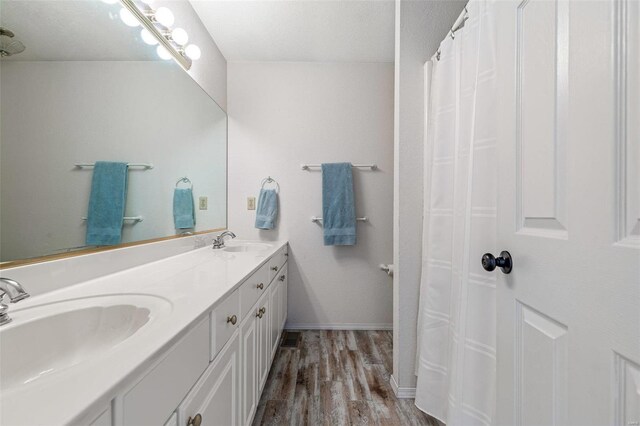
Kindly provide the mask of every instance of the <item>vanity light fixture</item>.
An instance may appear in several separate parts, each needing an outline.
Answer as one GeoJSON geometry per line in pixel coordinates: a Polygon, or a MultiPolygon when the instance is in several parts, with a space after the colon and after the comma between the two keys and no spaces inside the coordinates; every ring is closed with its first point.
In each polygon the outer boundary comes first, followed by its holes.
{"type": "Polygon", "coordinates": [[[135,0],[119,0],[123,7],[120,13],[120,17],[125,24],[132,27],[142,25],[141,37],[146,44],[153,45],[157,44],[156,51],[159,57],[166,60],[173,58],[186,70],[191,69],[192,61],[201,58],[201,50],[197,45],[191,44],[187,45],[189,38],[187,32],[181,28],[170,29],[175,21],[175,17],[169,8],[163,6],[154,10],[147,6],[152,0],[141,0],[142,8],[139,8],[135,0]]]}
{"type": "Polygon", "coordinates": [[[181,46],[183,46],[187,44],[188,40],[188,35],[186,31],[184,29],[180,28],[176,28],[171,31],[171,39],[176,43],[181,46]]]}
{"type": "Polygon", "coordinates": [[[159,57],[164,60],[168,60],[172,58],[172,56],[162,45],[158,45],[160,46],[157,46],[156,51],[159,57]]]}
{"type": "Polygon", "coordinates": [[[145,28],[144,27],[141,31],[141,37],[143,41],[147,44],[151,45],[155,45],[158,44],[158,40],[145,28]]]}
{"type": "Polygon", "coordinates": [[[148,15],[152,21],[156,20],[155,21],[162,25],[166,27],[170,27],[175,23],[175,18],[171,10],[166,7],[160,7],[153,12],[148,15]]]}
{"type": "Polygon", "coordinates": [[[140,25],[140,23],[136,18],[128,9],[122,8],[119,13],[120,18],[124,24],[130,27],[136,27],[140,25]]]}
{"type": "Polygon", "coordinates": [[[191,44],[184,49],[186,56],[193,60],[198,60],[201,56],[201,51],[200,49],[197,45],[191,44]]]}

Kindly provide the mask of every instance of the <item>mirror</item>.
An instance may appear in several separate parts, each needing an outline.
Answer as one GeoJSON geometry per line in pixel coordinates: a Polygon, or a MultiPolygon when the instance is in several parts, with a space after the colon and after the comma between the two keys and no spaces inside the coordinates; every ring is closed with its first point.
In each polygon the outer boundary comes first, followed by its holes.
{"type": "MultiPolygon", "coordinates": [[[[127,27],[118,16],[121,5],[97,0],[62,1],[1,0],[0,49],[7,53],[0,61],[0,261],[5,262],[93,249],[97,246],[117,247],[126,244],[217,229],[226,228],[227,196],[227,118],[225,113],[182,68],[171,60],[160,60],[154,47],[141,41],[140,28],[127,27]],[[119,243],[87,245],[87,228],[96,224],[96,210],[92,211],[91,226],[87,223],[94,171],[93,164],[98,161],[128,163],[124,216],[119,243]],[[192,185],[195,227],[176,229],[173,212],[174,190],[188,188],[192,185]],[[185,176],[190,182],[177,182],[185,176]]],[[[102,205],[110,209],[111,201],[102,199],[102,205]]]]}

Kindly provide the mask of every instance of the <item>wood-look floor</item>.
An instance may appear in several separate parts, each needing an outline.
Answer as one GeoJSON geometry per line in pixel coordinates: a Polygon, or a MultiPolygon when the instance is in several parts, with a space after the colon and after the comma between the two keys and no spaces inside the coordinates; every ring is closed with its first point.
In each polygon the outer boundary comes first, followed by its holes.
{"type": "Polygon", "coordinates": [[[392,335],[390,331],[314,331],[304,331],[297,348],[279,348],[275,358],[254,418],[253,425],[420,425],[438,426],[438,422],[415,407],[412,399],[396,399],[388,380],[392,369],[392,335]]]}

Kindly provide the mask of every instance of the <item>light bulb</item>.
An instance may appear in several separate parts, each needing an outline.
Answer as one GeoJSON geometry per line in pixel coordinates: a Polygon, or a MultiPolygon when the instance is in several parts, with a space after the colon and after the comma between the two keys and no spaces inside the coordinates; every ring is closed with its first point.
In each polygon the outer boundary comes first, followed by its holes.
{"type": "Polygon", "coordinates": [[[174,16],[170,9],[166,7],[159,7],[155,12],[154,16],[156,21],[162,25],[166,27],[170,27],[174,22],[174,16]]]}
{"type": "Polygon", "coordinates": [[[201,51],[200,49],[197,45],[191,44],[185,48],[185,53],[190,59],[194,60],[198,60],[201,56],[201,51]]]}
{"type": "Polygon", "coordinates": [[[147,44],[151,45],[155,45],[158,44],[158,40],[153,36],[151,32],[149,32],[146,28],[141,30],[141,37],[143,41],[147,44]]]}
{"type": "Polygon", "coordinates": [[[171,59],[171,55],[168,51],[167,49],[160,45],[159,45],[156,50],[156,51],[158,55],[161,59],[167,60],[171,59]]]}
{"type": "Polygon", "coordinates": [[[136,27],[140,25],[139,21],[137,19],[128,9],[122,8],[120,11],[119,15],[122,21],[128,26],[132,27],[136,27]]]}
{"type": "Polygon", "coordinates": [[[179,45],[185,45],[188,41],[188,35],[186,31],[184,29],[180,28],[176,28],[172,30],[171,35],[172,40],[179,45]]]}

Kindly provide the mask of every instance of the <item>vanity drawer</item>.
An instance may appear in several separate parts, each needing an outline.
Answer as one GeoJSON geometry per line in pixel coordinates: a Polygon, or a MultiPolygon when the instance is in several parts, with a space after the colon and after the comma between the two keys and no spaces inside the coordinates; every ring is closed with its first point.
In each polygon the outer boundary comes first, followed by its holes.
{"type": "Polygon", "coordinates": [[[288,252],[287,245],[286,245],[274,254],[268,262],[269,266],[269,279],[270,283],[276,276],[279,276],[279,272],[286,261],[288,256],[288,252]]]}
{"type": "Polygon", "coordinates": [[[246,316],[257,301],[265,292],[270,283],[269,274],[269,264],[268,262],[248,278],[241,286],[239,290],[240,292],[240,301],[242,318],[245,318],[246,316]]]}
{"type": "Polygon", "coordinates": [[[236,290],[230,295],[217,307],[211,312],[211,343],[210,360],[213,360],[238,327],[243,317],[240,310],[240,291],[236,290]]]}
{"type": "Polygon", "coordinates": [[[148,373],[129,391],[123,396],[123,424],[134,426],[156,426],[164,424],[209,364],[209,317],[199,323],[170,350],[165,358],[148,373]]]}

